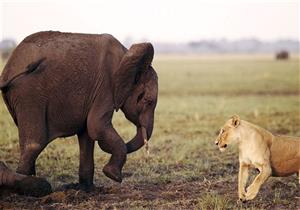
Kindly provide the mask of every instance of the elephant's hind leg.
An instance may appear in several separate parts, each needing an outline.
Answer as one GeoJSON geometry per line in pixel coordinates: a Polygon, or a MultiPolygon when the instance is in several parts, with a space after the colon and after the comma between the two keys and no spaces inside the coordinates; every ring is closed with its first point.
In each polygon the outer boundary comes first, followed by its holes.
{"type": "Polygon", "coordinates": [[[48,142],[47,135],[46,125],[45,120],[45,116],[39,112],[35,110],[30,111],[26,110],[19,115],[18,120],[19,135],[20,149],[20,158],[17,170],[17,173],[28,175],[36,175],[35,166],[35,162],[37,158],[42,151],[46,146],[48,142]]]}
{"type": "Polygon", "coordinates": [[[38,156],[45,147],[46,146],[39,143],[31,143],[26,145],[25,145],[24,149],[21,152],[21,154],[17,170],[17,174],[18,173],[26,175],[36,175],[35,164],[35,162],[38,156]]]}
{"type": "Polygon", "coordinates": [[[89,137],[87,131],[82,132],[84,133],[78,134],[79,145],[80,149],[80,156],[79,177],[79,182],[80,188],[83,188],[83,190],[88,191],[93,187],[94,166],[94,146],[95,142],[89,137]]]}

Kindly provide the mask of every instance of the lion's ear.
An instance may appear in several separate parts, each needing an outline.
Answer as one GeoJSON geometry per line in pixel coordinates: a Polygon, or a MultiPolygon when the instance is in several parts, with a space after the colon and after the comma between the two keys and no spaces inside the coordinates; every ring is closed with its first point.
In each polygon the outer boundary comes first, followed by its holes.
{"type": "Polygon", "coordinates": [[[240,117],[238,115],[234,115],[233,117],[232,115],[232,124],[234,127],[238,127],[240,124],[240,117]]]}

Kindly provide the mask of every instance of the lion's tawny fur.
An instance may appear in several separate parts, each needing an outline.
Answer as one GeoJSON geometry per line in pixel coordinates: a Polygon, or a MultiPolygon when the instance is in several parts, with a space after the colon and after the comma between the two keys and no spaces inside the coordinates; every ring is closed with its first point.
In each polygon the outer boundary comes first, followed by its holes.
{"type": "Polygon", "coordinates": [[[298,137],[285,136],[281,135],[275,135],[265,129],[246,121],[242,120],[236,115],[235,115],[225,123],[221,130],[219,135],[215,143],[218,145],[220,150],[223,152],[228,145],[235,142],[238,143],[239,151],[239,161],[240,165],[239,178],[239,198],[243,200],[252,200],[257,194],[261,185],[267,180],[269,176],[288,176],[299,172],[299,184],[300,182],[300,138],[298,137]],[[254,180],[252,184],[247,189],[245,189],[248,176],[248,168],[255,168],[260,171],[259,175],[254,180]]]}

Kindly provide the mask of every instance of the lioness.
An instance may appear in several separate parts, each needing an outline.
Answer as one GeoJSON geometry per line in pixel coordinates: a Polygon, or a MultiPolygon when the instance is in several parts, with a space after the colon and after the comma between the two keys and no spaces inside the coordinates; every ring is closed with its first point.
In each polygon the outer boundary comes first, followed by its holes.
{"type": "Polygon", "coordinates": [[[235,142],[238,143],[239,151],[239,163],[238,192],[239,198],[243,201],[251,200],[255,198],[262,184],[267,180],[269,176],[287,176],[299,172],[299,184],[300,182],[300,138],[294,137],[275,135],[260,127],[243,120],[240,120],[239,116],[235,115],[225,123],[225,124],[221,129],[215,143],[219,147],[220,151],[224,151],[227,146],[228,145],[235,142]],[[248,177],[248,168],[255,168],[259,170],[259,173],[251,185],[249,185],[245,191],[246,184],[248,177]]]}

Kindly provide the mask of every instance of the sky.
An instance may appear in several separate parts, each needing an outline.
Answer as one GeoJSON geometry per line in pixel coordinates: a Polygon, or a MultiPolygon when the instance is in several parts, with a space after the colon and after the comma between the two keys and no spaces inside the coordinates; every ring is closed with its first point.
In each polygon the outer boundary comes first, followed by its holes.
{"type": "Polygon", "coordinates": [[[88,0],[81,1],[57,0],[0,0],[0,39],[11,37],[15,39],[19,42],[27,36],[37,31],[50,30],[56,30],[68,32],[93,33],[109,33],[122,41],[130,39],[136,41],[143,40],[161,42],[185,42],[206,39],[218,39],[225,38],[231,40],[247,38],[256,38],[267,41],[273,41],[279,39],[299,39],[299,0],[177,0],[98,0],[94,1],[88,0]]]}

